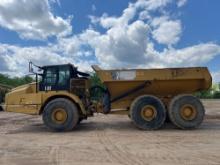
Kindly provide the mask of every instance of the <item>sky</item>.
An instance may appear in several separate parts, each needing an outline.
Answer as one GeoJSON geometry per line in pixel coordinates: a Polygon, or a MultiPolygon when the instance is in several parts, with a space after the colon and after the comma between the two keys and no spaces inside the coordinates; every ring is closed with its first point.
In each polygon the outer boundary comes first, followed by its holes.
{"type": "Polygon", "coordinates": [[[115,68],[152,68],[185,67],[204,66],[208,67],[213,77],[214,82],[220,82],[220,12],[219,8],[220,4],[220,0],[119,0],[24,0],[0,0],[0,73],[7,74],[11,76],[20,76],[28,74],[28,62],[31,61],[38,65],[46,65],[71,63],[75,65],[82,71],[91,71],[91,65],[97,64],[106,69],[115,68]]]}

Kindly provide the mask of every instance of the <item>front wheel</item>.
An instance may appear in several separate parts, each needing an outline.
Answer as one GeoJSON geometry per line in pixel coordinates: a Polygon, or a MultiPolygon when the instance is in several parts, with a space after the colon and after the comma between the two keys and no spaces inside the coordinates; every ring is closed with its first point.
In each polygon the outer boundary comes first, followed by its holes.
{"type": "Polygon", "coordinates": [[[134,100],[130,108],[130,115],[132,120],[137,127],[141,129],[148,130],[153,130],[158,129],[163,125],[166,118],[166,111],[164,105],[158,97],[147,95],[143,95],[134,100]]]}
{"type": "Polygon", "coordinates": [[[62,98],[58,98],[49,102],[45,107],[43,113],[43,121],[46,126],[52,130],[61,132],[62,131],[69,131],[76,127],[79,117],[78,111],[76,105],[69,100],[62,98]]]}

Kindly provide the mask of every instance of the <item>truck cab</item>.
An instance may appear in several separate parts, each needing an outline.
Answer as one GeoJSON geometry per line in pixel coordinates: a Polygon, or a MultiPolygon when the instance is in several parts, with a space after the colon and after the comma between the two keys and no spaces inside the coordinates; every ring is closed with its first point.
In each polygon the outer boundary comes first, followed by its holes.
{"type": "Polygon", "coordinates": [[[39,91],[61,91],[63,90],[70,91],[70,84],[72,79],[88,79],[89,75],[89,74],[81,72],[78,71],[76,67],[70,64],[67,64],[63,65],[54,65],[41,67],[41,68],[43,71],[42,75],[41,73],[42,79],[39,84],[39,91]]]}
{"type": "MultiPolygon", "coordinates": [[[[29,114],[36,115],[42,114],[44,115],[45,109],[48,109],[48,105],[52,103],[58,104],[59,103],[61,107],[65,102],[70,105],[69,109],[75,108],[78,114],[77,120],[82,120],[93,114],[88,109],[89,103],[88,99],[89,93],[89,74],[82,72],[78,71],[76,67],[72,64],[54,65],[44,66],[42,67],[34,65],[30,61],[29,66],[29,71],[36,75],[36,81],[32,83],[17,87],[13,89],[6,95],[5,100],[4,110],[9,112],[13,112],[29,114]],[[38,70],[36,73],[36,68],[37,66],[38,70]]],[[[54,122],[57,115],[57,122],[59,117],[66,114],[67,116],[67,112],[63,110],[64,111],[57,111],[57,112],[54,118],[53,116],[54,122]]]]}

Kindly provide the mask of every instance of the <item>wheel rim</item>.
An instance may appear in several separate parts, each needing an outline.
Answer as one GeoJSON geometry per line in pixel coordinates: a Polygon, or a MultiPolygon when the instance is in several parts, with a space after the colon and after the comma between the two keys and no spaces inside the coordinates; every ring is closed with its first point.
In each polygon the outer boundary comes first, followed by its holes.
{"type": "Polygon", "coordinates": [[[196,115],[197,115],[197,111],[195,107],[191,105],[184,105],[181,109],[180,113],[181,111],[181,117],[185,120],[191,120],[195,119],[196,115]]]}
{"type": "Polygon", "coordinates": [[[157,113],[156,108],[155,107],[150,105],[147,105],[143,107],[141,111],[141,114],[142,118],[143,118],[147,121],[151,121],[152,120],[156,117],[157,113]]]}
{"type": "Polygon", "coordinates": [[[63,124],[67,119],[67,114],[65,110],[61,108],[58,108],[54,110],[52,114],[52,119],[55,123],[59,124],[63,124]]]}

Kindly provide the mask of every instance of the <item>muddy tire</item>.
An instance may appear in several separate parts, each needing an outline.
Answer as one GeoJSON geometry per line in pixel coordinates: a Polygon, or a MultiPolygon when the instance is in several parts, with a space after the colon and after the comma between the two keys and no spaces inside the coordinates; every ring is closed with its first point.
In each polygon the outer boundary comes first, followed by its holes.
{"type": "Polygon", "coordinates": [[[78,109],[77,109],[76,105],[69,100],[63,98],[59,98],[51,101],[45,106],[43,113],[43,121],[46,126],[50,129],[54,131],[58,131],[59,132],[64,131],[68,131],[72,130],[76,126],[79,119],[78,109]]]}
{"type": "Polygon", "coordinates": [[[154,96],[147,95],[143,95],[135,99],[132,104],[130,108],[130,113],[131,119],[136,126],[141,129],[146,130],[153,130],[158,129],[163,125],[166,118],[166,111],[164,105],[160,99],[154,96]]]}
{"type": "Polygon", "coordinates": [[[193,129],[198,127],[202,122],[204,118],[205,112],[205,111],[204,107],[199,99],[191,95],[180,95],[173,98],[169,106],[169,110],[168,111],[170,120],[171,120],[173,124],[182,129],[193,129]]]}

